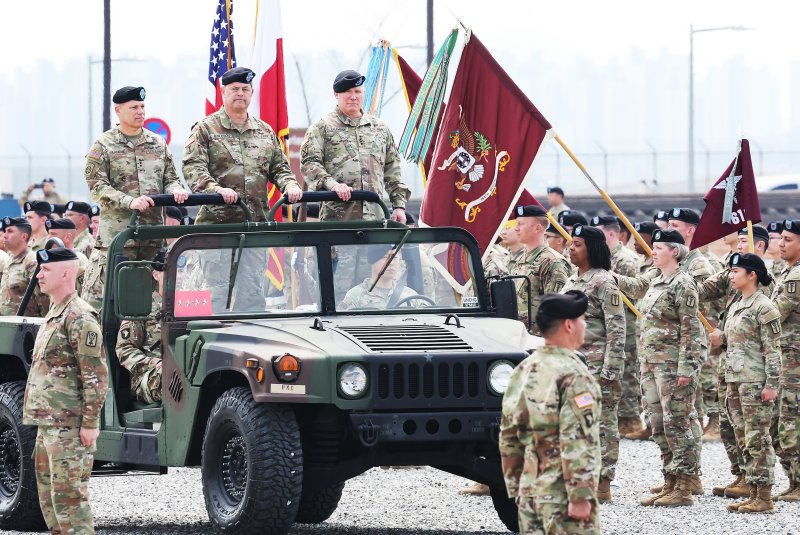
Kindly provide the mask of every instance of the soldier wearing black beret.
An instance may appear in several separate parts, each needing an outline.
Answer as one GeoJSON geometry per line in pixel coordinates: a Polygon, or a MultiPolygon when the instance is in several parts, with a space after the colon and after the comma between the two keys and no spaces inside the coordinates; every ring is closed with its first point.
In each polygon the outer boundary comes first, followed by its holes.
{"type": "Polygon", "coordinates": [[[772,221],[767,224],[769,239],[767,251],[765,257],[766,262],[774,279],[777,279],[786,266],[785,261],[781,259],[780,250],[780,246],[781,236],[784,229],[783,221],[772,221]]]}
{"type": "Polygon", "coordinates": [[[365,113],[362,107],[364,100],[364,76],[354,70],[346,70],[339,73],[333,81],[333,96],[336,102],[336,108],[308,128],[301,149],[301,171],[310,190],[335,192],[339,200],[321,203],[320,220],[341,220],[383,219],[383,212],[376,204],[362,201],[350,202],[352,189],[361,189],[375,192],[382,196],[388,195],[392,208],[391,220],[406,223],[405,207],[410,194],[409,188],[402,180],[399,153],[396,148],[391,131],[385,123],[375,116],[365,113]]]}
{"type": "Polygon", "coordinates": [[[547,187],[547,199],[550,207],[548,211],[553,217],[557,217],[559,213],[560,213],[571,208],[564,202],[565,193],[562,187],[547,187]]]}
{"type": "Polygon", "coordinates": [[[26,218],[30,225],[32,232],[29,243],[31,250],[35,252],[43,248],[48,236],[45,225],[46,221],[49,221],[52,213],[52,207],[50,203],[45,201],[38,200],[26,202],[23,208],[26,218]]]}
{"type": "MultiPolygon", "coordinates": [[[[8,253],[0,283],[0,316],[16,315],[21,301],[36,267],[35,253],[31,251],[28,244],[32,231],[28,219],[21,217],[5,217],[0,220],[5,241],[5,248],[8,253]]],[[[24,312],[24,316],[43,317],[49,308],[49,300],[37,287],[24,312]]]]}
{"type": "Polygon", "coordinates": [[[588,220],[582,212],[575,210],[568,210],[560,211],[557,217],[559,224],[567,230],[567,232],[571,232],[573,227],[578,224],[587,225],[589,224],[588,220]]]}
{"type": "Polygon", "coordinates": [[[89,229],[92,235],[94,240],[97,235],[99,229],[100,217],[101,210],[99,205],[95,204],[91,206],[90,218],[90,222],[89,229]]]}
{"type": "Polygon", "coordinates": [[[663,229],[668,228],[669,224],[669,211],[664,210],[660,210],[655,213],[653,217],[653,221],[659,228],[663,229]]]}
{"type": "Polygon", "coordinates": [[[69,218],[75,225],[74,249],[80,252],[88,258],[90,256],[95,243],[90,231],[91,215],[92,206],[86,202],[76,201],[69,201],[66,205],[65,217],[69,218]]]}

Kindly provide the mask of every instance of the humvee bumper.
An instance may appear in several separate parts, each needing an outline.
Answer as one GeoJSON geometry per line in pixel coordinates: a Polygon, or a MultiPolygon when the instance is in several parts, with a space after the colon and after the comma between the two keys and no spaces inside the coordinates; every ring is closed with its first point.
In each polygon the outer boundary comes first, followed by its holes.
{"type": "Polygon", "coordinates": [[[471,413],[462,411],[460,412],[424,412],[402,413],[351,413],[350,418],[353,432],[365,446],[372,446],[378,443],[393,442],[481,441],[497,442],[499,433],[500,411],[492,411],[471,413]]]}

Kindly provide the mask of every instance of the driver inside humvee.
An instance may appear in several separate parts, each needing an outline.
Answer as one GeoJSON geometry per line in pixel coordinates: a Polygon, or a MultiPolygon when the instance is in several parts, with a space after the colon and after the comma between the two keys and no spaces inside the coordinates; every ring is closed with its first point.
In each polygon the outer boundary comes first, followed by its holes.
{"type": "Polygon", "coordinates": [[[417,296],[417,292],[405,285],[406,279],[403,273],[405,271],[404,262],[400,254],[396,254],[389,265],[385,265],[396,251],[390,244],[376,244],[368,246],[367,253],[367,259],[371,267],[369,276],[360,284],[352,288],[347,292],[338,308],[340,310],[363,309],[382,309],[393,308],[399,304],[409,302],[412,297],[417,296]]]}

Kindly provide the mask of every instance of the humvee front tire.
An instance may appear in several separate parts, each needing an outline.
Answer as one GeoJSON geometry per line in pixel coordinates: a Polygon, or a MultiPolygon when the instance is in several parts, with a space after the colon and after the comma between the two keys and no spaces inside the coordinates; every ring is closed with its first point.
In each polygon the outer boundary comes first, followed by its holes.
{"type": "Polygon", "coordinates": [[[323,522],[329,518],[336,509],[341,498],[345,483],[343,482],[338,484],[323,488],[311,493],[303,493],[296,517],[295,522],[299,523],[314,524],[323,522]]]}
{"type": "Polygon", "coordinates": [[[500,519],[509,531],[514,532],[519,532],[519,524],[518,509],[514,499],[508,498],[506,489],[503,487],[490,487],[490,493],[494,507],[500,519]]]}
{"type": "Polygon", "coordinates": [[[25,531],[46,529],[38,500],[34,462],[32,457],[37,431],[36,427],[22,425],[22,417],[25,387],[25,381],[17,381],[0,385],[0,529],[25,531]]]}
{"type": "Polygon", "coordinates": [[[282,405],[273,405],[255,402],[248,388],[238,387],[227,391],[215,402],[209,417],[203,441],[201,468],[205,503],[213,529],[221,533],[282,535],[288,532],[295,518],[300,503],[302,488],[302,448],[299,429],[292,409],[282,405]]]}

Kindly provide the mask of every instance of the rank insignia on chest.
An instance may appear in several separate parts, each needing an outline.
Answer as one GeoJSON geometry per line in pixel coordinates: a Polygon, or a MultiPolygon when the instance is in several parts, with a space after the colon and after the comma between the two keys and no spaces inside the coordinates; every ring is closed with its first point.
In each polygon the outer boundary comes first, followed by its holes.
{"type": "Polygon", "coordinates": [[[696,304],[696,300],[695,296],[691,295],[687,297],[687,299],[686,303],[688,307],[694,307],[696,304]]]}
{"type": "Polygon", "coordinates": [[[611,302],[612,306],[619,306],[620,302],[620,299],[618,294],[612,294],[611,297],[611,302]]]}
{"type": "Polygon", "coordinates": [[[593,405],[594,401],[593,397],[590,393],[586,392],[573,398],[578,408],[582,409],[593,405]]]}
{"type": "Polygon", "coordinates": [[[796,293],[796,282],[792,281],[787,283],[786,288],[787,293],[796,293]]]}
{"type": "Polygon", "coordinates": [[[87,333],[86,342],[86,346],[91,347],[96,347],[97,345],[97,333],[91,331],[87,333]]]}

